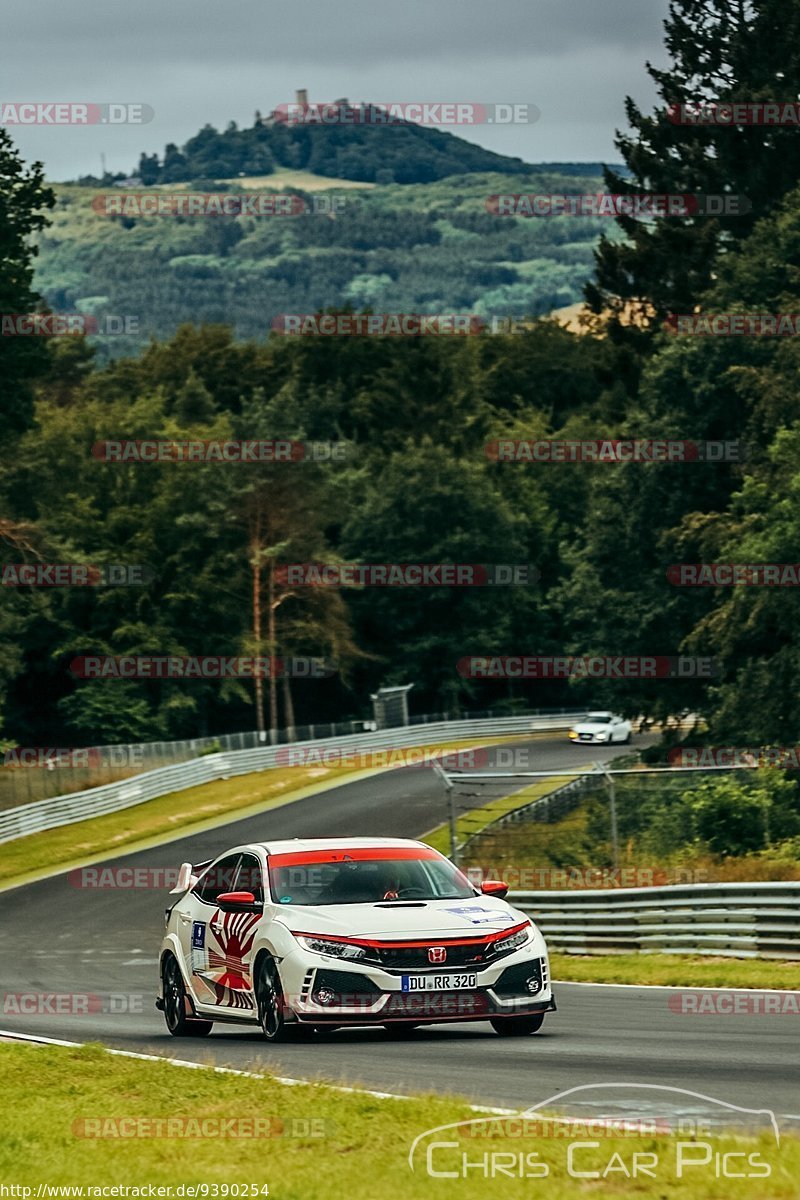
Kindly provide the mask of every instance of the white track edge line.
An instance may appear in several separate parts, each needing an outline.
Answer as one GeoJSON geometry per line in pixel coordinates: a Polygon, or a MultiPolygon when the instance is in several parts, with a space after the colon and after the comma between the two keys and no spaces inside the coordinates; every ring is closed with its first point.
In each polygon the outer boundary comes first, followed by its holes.
{"type": "MultiPolygon", "coordinates": [[[[417,1097],[296,1078],[276,1076],[155,1055],[117,1049],[103,1046],[103,1050],[108,1054],[144,1061],[166,1063],[172,1066],[204,1070],[260,1080],[267,1078],[286,1086],[321,1086],[340,1093],[370,1096],[374,1098],[410,1101],[417,1097]]],[[[64,1040],[0,1030],[0,1039],[71,1048],[81,1048],[87,1044],[64,1040]]],[[[519,1116],[520,1110],[505,1108],[467,1104],[469,1111],[501,1116],[519,1116]]],[[[548,1118],[555,1123],[584,1125],[586,1119],[561,1116],[553,1116],[548,1118]]],[[[800,1114],[775,1114],[783,1119],[800,1121],[800,1114]]],[[[620,1118],[593,1118],[595,1123],[614,1122],[620,1118]]]]}
{"type": "Polygon", "coordinates": [[[675,985],[606,983],[583,981],[552,980],[553,985],[570,987],[617,988],[663,990],[678,991],[739,992],[747,994],[760,994],[764,993],[781,995],[796,994],[800,989],[800,978],[798,978],[798,988],[758,988],[730,987],[723,985],[675,985]]]}
{"type": "MultiPolygon", "coordinates": [[[[112,1055],[144,1061],[166,1063],[173,1066],[211,1071],[255,1079],[269,1079],[286,1086],[321,1086],[340,1093],[366,1095],[376,1098],[409,1101],[416,1097],[292,1077],[283,1077],[266,1073],[261,1073],[163,1056],[130,1051],[103,1046],[105,1052],[112,1055]]],[[[51,1038],[0,1029],[0,1039],[71,1048],[83,1048],[86,1043],[51,1038]]],[[[471,1111],[500,1115],[517,1115],[517,1110],[504,1108],[466,1104],[467,1108],[471,1111]]]]}

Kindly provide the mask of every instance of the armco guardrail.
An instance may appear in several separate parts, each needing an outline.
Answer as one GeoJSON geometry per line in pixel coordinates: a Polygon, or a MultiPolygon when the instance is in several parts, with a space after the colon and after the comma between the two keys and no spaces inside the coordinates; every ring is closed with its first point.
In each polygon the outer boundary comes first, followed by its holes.
{"type": "Polygon", "coordinates": [[[265,745],[256,749],[216,754],[154,770],[117,782],[16,807],[0,814],[0,843],[30,834],[118,811],[176,791],[235,776],[282,766],[280,759],[293,749],[304,752],[334,747],[341,751],[409,747],[474,737],[511,736],[533,731],[565,730],[585,712],[576,711],[558,714],[440,722],[421,725],[405,726],[368,733],[276,745],[265,745]]]}
{"type": "Polygon", "coordinates": [[[582,955],[633,953],[685,953],[720,956],[800,960],[800,881],[794,882],[693,884],[633,889],[554,891],[521,891],[509,894],[509,901],[533,918],[553,950],[582,955]]]}

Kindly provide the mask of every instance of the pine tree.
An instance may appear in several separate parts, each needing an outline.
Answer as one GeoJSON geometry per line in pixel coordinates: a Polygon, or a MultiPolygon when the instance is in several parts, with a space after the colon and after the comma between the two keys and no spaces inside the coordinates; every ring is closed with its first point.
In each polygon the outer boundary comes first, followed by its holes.
{"type": "Polygon", "coordinates": [[[203,424],[212,420],[216,414],[216,406],[210,392],[193,368],[190,368],[188,375],[178,391],[175,406],[175,413],[182,424],[190,425],[203,424]]]}
{"type": "Polygon", "coordinates": [[[714,279],[714,257],[731,249],[750,233],[755,222],[771,212],[800,180],[800,128],[796,125],[685,124],[676,119],[677,106],[695,107],[713,102],[792,103],[800,94],[800,0],[671,0],[669,18],[665,21],[666,45],[672,64],[665,70],[646,64],[664,105],[646,116],[628,96],[625,109],[632,132],[617,135],[616,144],[631,175],[622,176],[608,168],[604,174],[608,190],[617,194],[657,193],[741,196],[750,202],[750,211],[738,216],[662,217],[648,223],[624,214],[617,219],[627,241],[602,239],[596,254],[596,282],[587,285],[586,296],[592,311],[609,313],[612,338],[644,351],[667,312],[689,313],[714,279]]]}
{"type": "MultiPolygon", "coordinates": [[[[55,207],[54,193],[45,186],[42,164],[34,163],[26,169],[8,134],[0,128],[0,317],[26,315],[38,307],[39,299],[32,287],[33,271],[32,259],[39,252],[30,242],[30,235],[44,228],[49,222],[42,209],[55,207]]],[[[46,371],[48,363],[47,351],[42,338],[25,336],[0,336],[0,376],[3,381],[0,411],[3,443],[30,424],[33,406],[32,380],[46,371]]]]}

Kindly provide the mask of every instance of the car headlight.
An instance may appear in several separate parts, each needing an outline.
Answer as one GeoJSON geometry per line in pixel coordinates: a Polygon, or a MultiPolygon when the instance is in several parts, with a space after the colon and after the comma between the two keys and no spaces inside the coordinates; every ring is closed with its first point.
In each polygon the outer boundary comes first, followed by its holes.
{"type": "Polygon", "coordinates": [[[341,959],[356,960],[363,959],[367,953],[366,948],[352,943],[308,935],[294,934],[296,940],[306,949],[315,953],[322,954],[341,959]]]}
{"type": "Polygon", "coordinates": [[[529,939],[531,934],[532,926],[529,926],[506,938],[495,943],[493,948],[496,954],[503,954],[508,953],[518,948],[526,943],[529,939]]]}

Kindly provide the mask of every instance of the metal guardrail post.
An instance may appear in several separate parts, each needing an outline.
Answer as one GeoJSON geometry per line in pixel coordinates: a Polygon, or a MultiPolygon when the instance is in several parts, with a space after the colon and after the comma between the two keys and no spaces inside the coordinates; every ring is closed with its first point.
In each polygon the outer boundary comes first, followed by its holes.
{"type": "Polygon", "coordinates": [[[800,904],[800,881],[789,882],[749,883],[685,884],[642,888],[574,889],[567,891],[520,891],[509,894],[510,902],[533,917],[553,949],[580,954],[608,954],[629,952],[676,953],[800,961],[800,926],[797,915],[800,904]]]}
{"type": "MultiPolygon", "coordinates": [[[[124,780],[0,810],[0,843],[32,833],[62,826],[111,812],[217,778],[212,772],[219,752],[188,761],[155,768],[129,777],[127,783],[135,779],[138,789],[137,799],[131,799],[124,780]]],[[[455,738],[523,734],[534,730],[551,731],[567,728],[569,721],[550,716],[533,720],[528,716],[493,719],[441,721],[424,726],[407,726],[332,739],[314,739],[314,726],[309,727],[310,738],[302,744],[304,750],[329,747],[333,740],[338,749],[386,749],[430,744],[455,738]]],[[[257,748],[233,751],[229,761],[228,774],[235,775],[274,768],[279,747],[262,744],[257,748]]]]}

